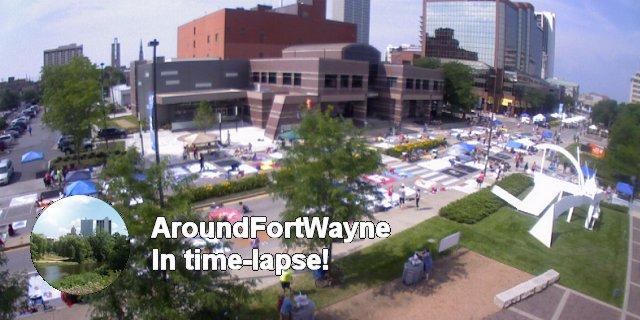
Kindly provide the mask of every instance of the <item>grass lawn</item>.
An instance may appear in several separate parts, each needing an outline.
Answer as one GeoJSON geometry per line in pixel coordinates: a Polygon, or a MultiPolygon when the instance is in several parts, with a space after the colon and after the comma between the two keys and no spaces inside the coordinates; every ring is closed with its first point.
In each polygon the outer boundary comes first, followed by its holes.
{"type": "MultiPolygon", "coordinates": [[[[555,236],[552,248],[548,249],[527,233],[535,222],[534,218],[519,213],[509,208],[504,207],[475,225],[464,225],[439,217],[428,220],[378,243],[338,260],[338,264],[345,272],[345,284],[335,288],[315,289],[311,273],[296,275],[292,290],[307,293],[319,309],[401,276],[404,262],[414,251],[429,246],[433,248],[428,239],[438,239],[457,231],[462,231],[462,245],[481,254],[535,275],[552,268],[559,271],[561,284],[616,306],[622,306],[623,295],[613,297],[613,291],[619,288],[623,294],[626,273],[628,225],[627,214],[606,208],[602,209],[601,220],[595,232],[588,231],[583,228],[585,210],[575,209],[573,223],[566,223],[566,216],[559,217],[554,227],[555,236]]],[[[277,314],[275,307],[281,288],[277,285],[257,292],[256,299],[252,305],[251,314],[257,318],[274,318],[277,314]]]]}
{"type": "Polygon", "coordinates": [[[39,259],[33,262],[43,264],[49,264],[68,265],[77,264],[77,262],[72,261],[68,258],[59,256],[55,254],[50,253],[46,253],[39,259]]]}
{"type": "Polygon", "coordinates": [[[93,272],[88,272],[66,276],[54,282],[55,287],[69,293],[77,295],[84,295],[97,292],[109,285],[119,276],[119,271],[114,271],[104,275],[93,272]]]}
{"type": "Polygon", "coordinates": [[[117,150],[124,151],[126,150],[126,146],[125,141],[120,140],[114,141],[110,140],[108,143],[108,148],[107,150],[107,145],[104,141],[100,142],[97,142],[93,151],[95,152],[102,151],[115,151],[117,150]]]}
{"type": "Polygon", "coordinates": [[[122,129],[130,133],[136,132],[139,130],[139,126],[138,121],[136,117],[132,115],[123,116],[107,120],[107,125],[110,127],[117,127],[122,129]]]}

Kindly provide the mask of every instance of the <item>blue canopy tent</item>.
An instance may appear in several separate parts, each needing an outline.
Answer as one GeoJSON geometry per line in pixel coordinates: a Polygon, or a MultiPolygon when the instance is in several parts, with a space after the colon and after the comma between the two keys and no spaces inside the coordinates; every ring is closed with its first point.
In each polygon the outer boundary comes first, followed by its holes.
{"type": "Polygon", "coordinates": [[[466,152],[469,153],[473,152],[475,150],[475,146],[472,145],[467,143],[461,143],[457,145],[461,146],[459,147],[462,149],[466,152]]]}
{"type": "Polygon", "coordinates": [[[143,173],[136,173],[134,174],[134,178],[137,182],[141,182],[146,181],[147,178],[145,174],[143,173]]]}
{"type": "Polygon", "coordinates": [[[65,196],[84,195],[92,195],[98,193],[96,185],[92,181],[86,180],[79,180],[81,181],[76,181],[69,184],[64,188],[64,192],[65,196]]]}
{"type": "Polygon", "coordinates": [[[549,130],[546,130],[542,132],[542,137],[545,139],[551,139],[553,136],[553,132],[549,130]]]}
{"type": "Polygon", "coordinates": [[[530,115],[529,114],[525,112],[526,113],[522,113],[521,116],[522,117],[530,117],[530,115]]]}
{"type": "Polygon", "coordinates": [[[27,163],[35,161],[43,160],[44,159],[44,155],[42,152],[34,151],[30,151],[22,155],[21,160],[22,163],[27,163]]]}
{"type": "Polygon", "coordinates": [[[499,126],[503,124],[503,122],[499,120],[495,120],[491,123],[495,126],[499,126]]]}
{"type": "Polygon", "coordinates": [[[594,174],[595,176],[595,171],[591,169],[585,164],[581,168],[583,174],[585,178],[591,178],[594,174]]]}
{"type": "Polygon", "coordinates": [[[91,172],[88,170],[77,170],[75,171],[71,171],[66,174],[65,178],[65,182],[69,183],[82,180],[90,180],[91,178],[91,172]]]}
{"type": "Polygon", "coordinates": [[[616,186],[616,188],[617,192],[630,197],[631,196],[633,195],[633,187],[629,184],[622,182],[618,182],[616,186]]]}
{"type": "Polygon", "coordinates": [[[509,140],[506,145],[507,148],[511,148],[518,149],[522,148],[523,145],[520,143],[513,140],[509,140]]]}

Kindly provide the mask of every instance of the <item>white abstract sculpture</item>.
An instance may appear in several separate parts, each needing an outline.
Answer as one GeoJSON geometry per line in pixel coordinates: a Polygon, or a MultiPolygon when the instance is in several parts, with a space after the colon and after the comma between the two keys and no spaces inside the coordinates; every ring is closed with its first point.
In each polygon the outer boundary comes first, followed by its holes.
{"type": "Polygon", "coordinates": [[[535,147],[544,150],[539,172],[534,172],[534,187],[524,200],[520,200],[498,186],[492,187],[492,192],[518,210],[537,216],[543,215],[529,232],[533,236],[547,246],[551,247],[554,221],[564,212],[568,210],[567,222],[571,221],[574,208],[585,205],[590,205],[584,227],[591,231],[595,220],[599,218],[600,209],[599,204],[604,197],[604,192],[598,188],[595,179],[595,174],[585,178],[578,161],[571,154],[561,147],[551,144],[540,144],[535,147]],[[547,150],[551,150],[561,153],[569,160],[576,170],[578,177],[577,183],[573,183],[544,174],[543,171],[547,150]],[[570,195],[563,198],[564,192],[570,195]]]}

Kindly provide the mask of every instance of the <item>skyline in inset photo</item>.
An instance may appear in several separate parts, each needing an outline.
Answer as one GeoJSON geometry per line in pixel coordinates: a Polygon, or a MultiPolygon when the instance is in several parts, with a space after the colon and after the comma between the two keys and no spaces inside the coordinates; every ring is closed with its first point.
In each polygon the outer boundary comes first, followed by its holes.
{"type": "Polygon", "coordinates": [[[33,233],[43,234],[47,238],[57,239],[62,236],[69,234],[74,234],[88,236],[95,234],[99,229],[112,234],[116,233],[127,236],[128,232],[123,220],[115,209],[99,199],[87,196],[73,196],[62,200],[55,203],[42,212],[34,226],[33,233]]]}

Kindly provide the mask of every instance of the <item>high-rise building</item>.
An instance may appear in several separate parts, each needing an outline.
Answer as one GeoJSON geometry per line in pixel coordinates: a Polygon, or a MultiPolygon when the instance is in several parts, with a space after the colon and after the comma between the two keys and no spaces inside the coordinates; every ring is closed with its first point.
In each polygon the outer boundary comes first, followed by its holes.
{"type": "Polygon", "coordinates": [[[118,38],[114,38],[114,42],[111,45],[111,67],[116,68],[121,68],[120,59],[120,43],[118,42],[118,38]]]}
{"type": "Polygon", "coordinates": [[[633,103],[640,103],[640,72],[639,70],[631,79],[630,98],[630,102],[633,103]]]}
{"type": "Polygon", "coordinates": [[[83,56],[83,46],[74,44],[61,46],[57,48],[44,51],[44,66],[57,66],[64,65],[70,62],[73,57],[79,56],[83,56]]]}
{"type": "Polygon", "coordinates": [[[77,235],[77,231],[75,227],[76,226],[72,226],[71,231],[70,229],[70,234],[73,235],[77,235]]]}
{"type": "Polygon", "coordinates": [[[142,40],[140,40],[139,55],[138,61],[144,61],[143,48],[142,40]]]}
{"type": "Polygon", "coordinates": [[[333,0],[333,19],[339,21],[353,23],[357,25],[357,43],[368,44],[369,42],[370,20],[370,0],[333,0]]]}
{"type": "Polygon", "coordinates": [[[542,78],[546,79],[555,77],[554,76],[555,48],[555,43],[556,21],[555,14],[550,12],[537,12],[535,13],[538,26],[543,30],[543,35],[542,50],[543,54],[542,59],[542,78]]]}
{"type": "Polygon", "coordinates": [[[296,3],[282,7],[274,8],[270,6],[261,5],[249,10],[241,8],[231,9],[222,9],[182,25],[178,27],[177,56],[182,59],[196,58],[231,59],[270,58],[280,57],[283,49],[292,45],[311,44],[352,43],[357,41],[356,24],[326,20],[326,0],[298,0],[296,3]]]}
{"type": "Polygon", "coordinates": [[[512,2],[508,0],[423,0],[423,12],[421,26],[422,32],[423,55],[428,57],[478,61],[499,70],[522,73],[534,77],[541,77],[542,61],[542,29],[538,27],[534,12],[534,8],[531,4],[522,2],[512,2]]]}
{"type": "Polygon", "coordinates": [[[104,219],[100,220],[96,220],[96,233],[99,232],[104,232],[110,235],[112,231],[112,226],[111,221],[109,218],[105,217],[104,219]]]}
{"type": "Polygon", "coordinates": [[[93,235],[93,222],[95,222],[91,219],[82,219],[81,222],[80,234],[83,236],[89,236],[93,235]]]}

